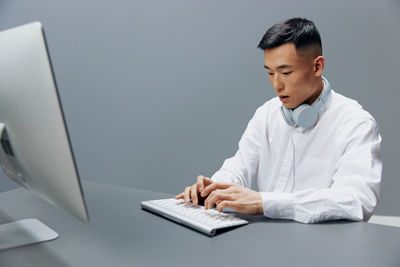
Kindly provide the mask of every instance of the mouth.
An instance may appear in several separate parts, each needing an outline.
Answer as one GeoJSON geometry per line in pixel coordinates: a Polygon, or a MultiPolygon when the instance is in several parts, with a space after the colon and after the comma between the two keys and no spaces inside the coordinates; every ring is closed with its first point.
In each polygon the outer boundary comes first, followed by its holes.
{"type": "Polygon", "coordinates": [[[279,99],[283,102],[285,103],[286,102],[289,100],[289,96],[285,96],[281,95],[283,96],[279,96],[279,99]]]}

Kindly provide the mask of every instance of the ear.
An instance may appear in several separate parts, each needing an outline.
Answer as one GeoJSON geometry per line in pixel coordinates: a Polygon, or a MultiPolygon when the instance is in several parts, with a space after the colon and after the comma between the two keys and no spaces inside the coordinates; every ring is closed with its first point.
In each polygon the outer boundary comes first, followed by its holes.
{"type": "Polygon", "coordinates": [[[317,76],[321,76],[323,72],[325,64],[325,60],[323,56],[316,56],[318,57],[314,58],[314,74],[317,78],[317,76]]]}

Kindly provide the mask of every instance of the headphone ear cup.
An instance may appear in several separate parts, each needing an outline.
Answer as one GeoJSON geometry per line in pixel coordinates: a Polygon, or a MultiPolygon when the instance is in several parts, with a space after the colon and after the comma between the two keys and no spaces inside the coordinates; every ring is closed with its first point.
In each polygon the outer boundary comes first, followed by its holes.
{"type": "Polygon", "coordinates": [[[287,124],[291,126],[295,124],[295,122],[292,115],[292,111],[289,109],[288,109],[282,105],[280,110],[282,115],[282,116],[286,122],[287,124]]]}
{"type": "Polygon", "coordinates": [[[308,128],[314,125],[316,122],[318,118],[318,114],[313,107],[307,104],[302,104],[293,111],[293,119],[296,124],[303,128],[308,128]]]}

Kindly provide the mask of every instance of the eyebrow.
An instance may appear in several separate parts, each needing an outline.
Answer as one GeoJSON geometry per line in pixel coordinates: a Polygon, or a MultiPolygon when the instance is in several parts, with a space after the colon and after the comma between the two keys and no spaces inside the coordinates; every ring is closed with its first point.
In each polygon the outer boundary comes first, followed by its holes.
{"type": "MultiPolygon", "coordinates": [[[[293,67],[293,66],[285,64],[283,65],[281,65],[276,68],[279,70],[280,70],[288,68],[293,67]]],[[[269,70],[271,70],[268,66],[264,65],[264,69],[265,68],[269,70]]]]}

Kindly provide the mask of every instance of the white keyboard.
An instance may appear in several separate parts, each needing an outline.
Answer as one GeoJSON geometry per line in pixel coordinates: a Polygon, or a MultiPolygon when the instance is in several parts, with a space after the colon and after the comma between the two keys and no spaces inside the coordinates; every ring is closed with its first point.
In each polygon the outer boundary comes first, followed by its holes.
{"type": "Polygon", "coordinates": [[[172,198],[170,199],[164,199],[145,201],[141,203],[142,208],[149,210],[181,224],[191,227],[210,236],[215,236],[216,230],[231,227],[248,224],[248,221],[239,218],[225,213],[220,213],[214,209],[205,210],[203,206],[195,206],[191,204],[185,204],[182,199],[178,200],[172,198]]]}

